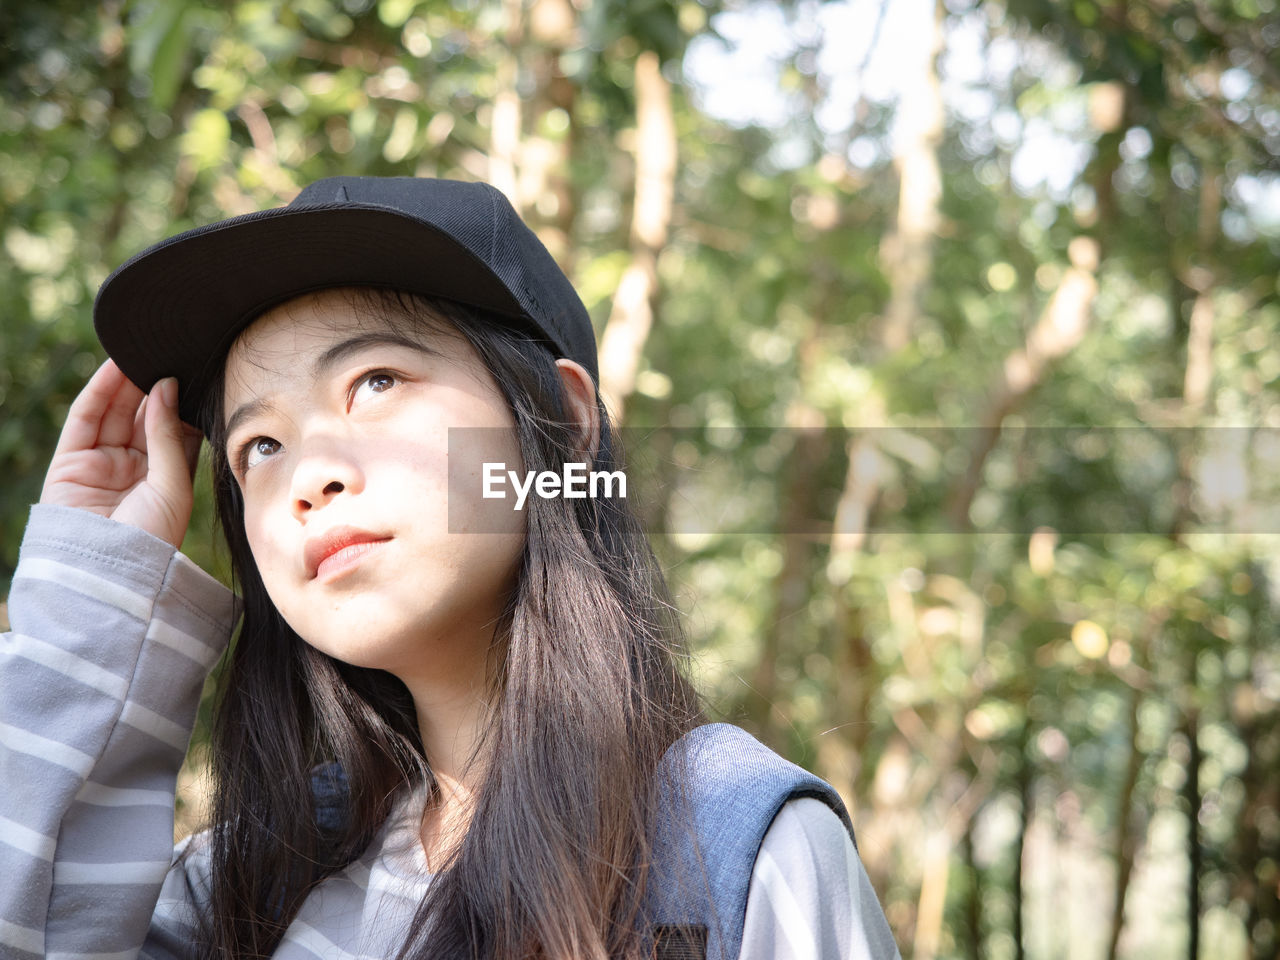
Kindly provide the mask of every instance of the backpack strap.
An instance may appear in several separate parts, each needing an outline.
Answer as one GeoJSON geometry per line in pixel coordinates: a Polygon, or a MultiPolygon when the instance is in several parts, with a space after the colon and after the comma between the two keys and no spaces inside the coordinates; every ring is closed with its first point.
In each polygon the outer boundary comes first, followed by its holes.
{"type": "Polygon", "coordinates": [[[346,824],[349,788],[343,767],[336,760],[314,766],[310,771],[311,788],[316,820],[321,829],[328,832],[337,832],[346,824]]]}
{"type": "MultiPolygon", "coordinates": [[[[649,948],[654,960],[736,960],[740,952],[748,892],[755,859],[766,832],[783,805],[792,798],[815,797],[833,809],[853,838],[852,821],[838,793],[826,782],[775,753],[742,729],[723,722],[696,727],[669,748],[660,765],[661,799],[652,842],[652,860],[645,901],[649,948]]],[[[335,762],[313,767],[311,777],[316,816],[321,829],[337,830],[345,820],[349,786],[341,766],[335,762]]]]}
{"type": "Polygon", "coordinates": [[[671,746],[661,765],[663,800],[653,843],[653,858],[646,896],[647,916],[652,925],[653,956],[658,960],[736,960],[740,951],[751,875],[761,842],[781,807],[792,798],[814,797],[831,806],[853,838],[852,822],[839,795],[828,783],[781,757],[740,728],[723,722],[697,727],[671,746]]]}

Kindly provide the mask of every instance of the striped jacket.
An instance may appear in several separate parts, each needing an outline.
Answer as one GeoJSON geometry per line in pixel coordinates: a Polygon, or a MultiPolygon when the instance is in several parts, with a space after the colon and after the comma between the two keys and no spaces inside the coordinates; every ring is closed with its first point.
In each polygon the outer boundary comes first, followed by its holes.
{"type": "MultiPolygon", "coordinates": [[[[190,958],[195,921],[207,904],[208,862],[203,833],[172,843],[174,793],[204,679],[226,645],[238,613],[233,595],[172,547],[144,532],[81,510],[39,504],[33,509],[9,599],[10,632],[0,642],[0,959],[129,960],[136,958],[190,958]]],[[[766,834],[752,869],[743,934],[742,960],[818,957],[896,958],[898,952],[844,825],[825,803],[809,797],[787,801],[766,834]]],[[[407,921],[430,881],[418,836],[423,796],[406,792],[367,852],[312,891],[274,956],[282,960],[359,960],[387,956],[405,938],[407,921]]]]}

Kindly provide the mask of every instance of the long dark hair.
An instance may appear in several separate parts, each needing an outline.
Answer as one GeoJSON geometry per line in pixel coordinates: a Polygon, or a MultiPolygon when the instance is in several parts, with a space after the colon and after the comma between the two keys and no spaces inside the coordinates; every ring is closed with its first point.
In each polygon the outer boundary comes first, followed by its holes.
{"type": "MultiPolygon", "coordinates": [[[[527,536],[517,581],[494,633],[491,722],[485,736],[485,773],[464,839],[429,886],[399,957],[612,958],[640,956],[650,834],[659,797],[658,764],[670,744],[704,719],[699,699],[686,678],[683,631],[658,563],[626,500],[615,497],[530,499],[526,502],[527,536]]],[[[224,454],[222,382],[211,388],[204,417],[212,448],[216,505],[245,617],[221,680],[212,738],[211,910],[203,929],[203,955],[221,959],[269,956],[312,887],[359,856],[387,817],[400,792],[414,785],[437,789],[420,740],[412,699],[402,682],[386,672],[348,665],[311,647],[290,628],[270,602],[245,538],[242,501],[224,454]],[[337,763],[348,785],[342,811],[331,823],[313,804],[313,778],[319,765],[337,763]]],[[[549,347],[505,320],[455,303],[375,288],[351,289],[353,323],[366,316],[419,336],[461,335],[473,346],[511,408],[525,469],[561,471],[563,463],[588,459],[575,449],[576,425],[566,422],[560,382],[549,347]]],[[[591,470],[620,468],[619,442],[597,392],[602,434],[591,470]]]]}

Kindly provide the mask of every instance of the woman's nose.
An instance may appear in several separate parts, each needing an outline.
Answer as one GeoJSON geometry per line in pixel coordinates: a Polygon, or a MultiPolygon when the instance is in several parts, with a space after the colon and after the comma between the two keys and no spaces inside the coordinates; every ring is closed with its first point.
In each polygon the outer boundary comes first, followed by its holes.
{"type": "Polygon", "coordinates": [[[340,494],[357,494],[363,489],[363,476],[358,466],[351,457],[329,445],[314,444],[312,449],[304,451],[295,468],[292,479],[291,496],[292,511],[300,521],[313,511],[326,505],[340,494]]]}

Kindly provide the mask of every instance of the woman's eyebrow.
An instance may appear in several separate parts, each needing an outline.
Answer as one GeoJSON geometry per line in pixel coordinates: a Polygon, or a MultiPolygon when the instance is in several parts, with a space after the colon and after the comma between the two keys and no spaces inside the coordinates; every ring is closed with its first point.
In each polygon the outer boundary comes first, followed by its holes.
{"type": "Polygon", "coordinates": [[[350,338],[333,345],[323,352],[313,364],[312,375],[315,380],[321,378],[335,366],[350,355],[370,346],[383,345],[403,347],[430,355],[438,355],[438,351],[432,349],[421,342],[392,332],[374,332],[350,338]]]}
{"type": "MultiPolygon", "coordinates": [[[[420,342],[407,337],[388,332],[365,334],[342,341],[328,348],[317,358],[312,367],[312,380],[318,380],[347,357],[369,346],[384,345],[396,346],[415,350],[429,355],[438,356],[439,352],[420,342]]],[[[229,437],[241,423],[270,409],[273,405],[267,398],[260,397],[240,405],[229,418],[224,432],[229,437]]]]}
{"type": "Polygon", "coordinates": [[[263,397],[258,397],[239,406],[228,419],[223,435],[229,438],[243,421],[250,419],[263,413],[272,408],[273,404],[267,399],[263,397]]]}

